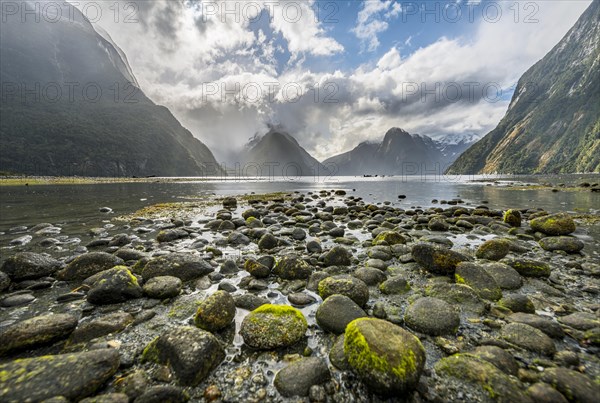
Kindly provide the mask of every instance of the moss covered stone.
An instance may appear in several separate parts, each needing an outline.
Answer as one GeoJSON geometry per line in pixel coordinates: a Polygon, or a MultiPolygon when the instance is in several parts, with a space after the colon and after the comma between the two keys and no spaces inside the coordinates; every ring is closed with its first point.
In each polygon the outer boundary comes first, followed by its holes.
{"type": "Polygon", "coordinates": [[[406,240],[401,234],[395,231],[382,231],[377,235],[373,241],[373,245],[386,245],[405,244],[406,240]]]}
{"type": "Polygon", "coordinates": [[[509,253],[510,249],[510,241],[501,238],[499,239],[492,239],[487,241],[480,245],[476,252],[476,257],[480,259],[493,260],[495,261],[503,258],[509,253]]]}
{"type": "Polygon", "coordinates": [[[234,299],[228,292],[220,290],[203,300],[198,308],[194,320],[197,327],[213,332],[220,330],[228,326],[233,320],[235,316],[236,310],[234,299]]]}
{"type": "Polygon", "coordinates": [[[71,401],[78,401],[96,391],[116,372],[119,367],[120,360],[118,351],[113,349],[102,349],[82,353],[55,355],[21,359],[6,363],[0,365],[0,402],[11,402],[40,401],[61,395],[71,401]]]}
{"type": "Polygon", "coordinates": [[[448,303],[440,299],[429,297],[423,297],[414,302],[407,308],[405,316],[405,323],[412,329],[427,334],[435,336],[456,333],[460,324],[460,318],[456,309],[448,303]]]}
{"type": "Polygon", "coordinates": [[[92,252],[81,255],[69,263],[66,268],[57,273],[57,277],[62,280],[68,281],[83,280],[95,274],[112,268],[116,266],[125,264],[123,260],[111,254],[103,252],[92,252]]]}
{"type": "Polygon", "coordinates": [[[111,269],[106,270],[100,274],[92,286],[87,296],[88,302],[99,305],[104,304],[110,304],[123,302],[132,299],[142,297],[142,289],[138,283],[137,279],[129,270],[126,266],[117,266],[111,269]]]}
{"type": "Polygon", "coordinates": [[[503,221],[513,227],[520,227],[522,221],[521,214],[519,210],[510,209],[506,211],[505,211],[503,215],[503,221]]]}
{"type": "Polygon", "coordinates": [[[68,337],[70,333],[74,330],[78,322],[78,318],[70,314],[50,314],[46,315],[38,316],[25,320],[21,321],[9,326],[4,327],[0,333],[0,356],[19,349],[35,347],[53,342],[68,337]]]}
{"type": "Polygon", "coordinates": [[[584,243],[580,240],[576,238],[568,236],[554,236],[552,237],[546,237],[539,240],[539,244],[544,250],[551,251],[563,251],[569,253],[576,253],[580,251],[584,248],[584,243]]]}
{"type": "Polygon", "coordinates": [[[337,294],[344,295],[348,297],[361,307],[364,307],[368,301],[369,297],[369,290],[366,284],[360,279],[347,275],[335,275],[337,276],[328,277],[319,282],[318,291],[321,298],[325,299],[332,295],[337,294]]]}
{"type": "Polygon", "coordinates": [[[271,269],[254,259],[247,259],[244,264],[244,269],[248,272],[253,276],[257,278],[265,278],[269,276],[271,272],[271,269]]]}
{"type": "Polygon", "coordinates": [[[533,230],[541,232],[548,235],[557,236],[570,234],[575,231],[576,227],[575,222],[569,214],[565,213],[559,213],[555,214],[538,217],[530,221],[530,225],[533,230]]]}
{"type": "Polygon", "coordinates": [[[461,262],[471,260],[468,256],[459,253],[442,246],[429,243],[418,243],[412,247],[411,253],[414,260],[427,270],[433,273],[442,274],[453,274],[457,265],[461,262]]]}
{"type": "Polygon", "coordinates": [[[502,297],[502,292],[500,288],[493,277],[486,272],[484,268],[476,264],[468,262],[462,262],[456,267],[455,278],[457,283],[470,286],[481,298],[496,301],[502,297]]]}
{"type": "Polygon", "coordinates": [[[541,354],[551,356],[556,352],[556,348],[552,339],[540,330],[538,329],[523,323],[510,323],[501,328],[501,337],[511,343],[528,350],[541,354]]]}
{"type": "Polygon", "coordinates": [[[449,357],[443,358],[435,364],[435,372],[440,376],[446,376],[476,384],[480,387],[493,399],[498,402],[506,403],[523,402],[532,403],[532,400],[525,394],[520,383],[502,372],[502,371],[492,364],[482,359],[470,354],[456,354],[449,357]]]}
{"type": "Polygon", "coordinates": [[[579,372],[565,368],[548,368],[542,375],[541,380],[551,385],[564,395],[570,402],[593,403],[597,402],[600,394],[600,386],[597,381],[595,382],[589,377],[579,372]]]}
{"type": "Polygon", "coordinates": [[[416,387],[424,367],[426,358],[425,351],[419,339],[411,333],[387,321],[371,318],[361,318],[353,321],[346,328],[344,342],[344,353],[351,368],[375,393],[385,395],[408,392],[416,387]]]}
{"type": "Polygon", "coordinates": [[[217,338],[208,332],[194,327],[183,326],[168,330],[149,344],[144,350],[142,356],[143,361],[161,363],[169,366],[181,385],[192,386],[197,385],[209,375],[212,370],[218,366],[225,357],[225,353],[217,338]]]}
{"type": "Polygon", "coordinates": [[[251,347],[259,349],[273,349],[290,346],[296,343],[303,338],[308,327],[307,322],[304,316],[299,310],[289,306],[281,305],[265,304],[251,312],[244,319],[241,326],[240,333],[245,343],[251,347]]]}
{"type": "Polygon", "coordinates": [[[283,257],[276,265],[274,269],[275,274],[283,279],[291,280],[300,279],[308,279],[313,271],[312,267],[302,259],[300,257],[292,255],[288,255],[283,257]]]}
{"type": "Polygon", "coordinates": [[[529,259],[515,259],[509,260],[506,263],[512,267],[521,275],[527,277],[549,277],[551,273],[551,269],[549,264],[537,260],[529,259]]]}

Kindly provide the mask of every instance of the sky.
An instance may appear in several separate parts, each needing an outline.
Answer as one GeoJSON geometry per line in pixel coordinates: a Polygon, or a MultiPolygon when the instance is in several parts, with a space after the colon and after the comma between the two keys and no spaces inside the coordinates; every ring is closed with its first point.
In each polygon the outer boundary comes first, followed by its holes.
{"type": "Polygon", "coordinates": [[[211,148],[218,160],[226,162],[255,135],[266,132],[269,124],[281,124],[310,153],[320,160],[350,150],[363,141],[379,141],[392,126],[436,138],[457,139],[464,135],[483,136],[497,125],[506,112],[519,77],[558,43],[589,5],[592,0],[512,1],[469,0],[425,1],[368,0],[339,1],[295,0],[207,0],[89,1],[73,2],[96,25],[100,25],[124,51],[142,89],[154,102],[167,106],[186,128],[211,148]]]}

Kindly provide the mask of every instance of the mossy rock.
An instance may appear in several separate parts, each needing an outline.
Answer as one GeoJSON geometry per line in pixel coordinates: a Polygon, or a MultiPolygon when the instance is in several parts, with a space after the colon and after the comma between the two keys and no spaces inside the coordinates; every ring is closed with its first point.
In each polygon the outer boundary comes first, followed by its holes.
{"type": "Polygon", "coordinates": [[[378,234],[375,238],[372,243],[374,245],[386,245],[405,244],[406,240],[401,234],[395,231],[383,231],[378,234]]]}
{"type": "Polygon", "coordinates": [[[321,298],[325,299],[332,295],[337,294],[343,295],[348,297],[361,307],[365,306],[369,299],[369,290],[367,285],[360,279],[347,275],[335,275],[337,276],[328,277],[319,282],[318,291],[321,298]]]}
{"type": "Polygon", "coordinates": [[[323,262],[326,267],[333,266],[347,266],[351,265],[352,255],[349,250],[341,246],[334,246],[327,252],[323,256],[323,262]]]}
{"type": "Polygon", "coordinates": [[[117,266],[111,269],[106,270],[100,274],[89,291],[87,297],[88,302],[98,305],[124,302],[130,299],[139,298],[143,295],[142,289],[138,283],[137,278],[131,273],[127,267],[123,266],[117,266]]]}
{"type": "Polygon", "coordinates": [[[373,392],[383,395],[390,395],[406,393],[414,389],[417,385],[425,364],[426,357],[424,348],[418,338],[411,333],[387,321],[371,318],[361,318],[353,321],[346,328],[344,340],[344,353],[351,368],[369,387],[373,392]]]}
{"type": "Polygon", "coordinates": [[[597,381],[595,382],[589,377],[579,372],[565,368],[549,368],[544,371],[542,375],[541,380],[551,385],[565,396],[570,402],[587,403],[593,403],[597,402],[600,395],[600,387],[597,381]]]}
{"type": "Polygon", "coordinates": [[[506,263],[515,269],[521,276],[538,278],[545,277],[549,277],[551,273],[551,269],[549,264],[541,261],[530,259],[513,259],[511,260],[507,260],[506,263]]]}
{"type": "Polygon", "coordinates": [[[62,396],[71,401],[78,401],[92,394],[102,386],[118,370],[120,362],[119,353],[116,349],[102,349],[81,353],[54,355],[20,359],[0,365],[0,402],[12,402],[41,401],[57,396],[62,396]]]}
{"type": "Polygon", "coordinates": [[[142,355],[142,361],[164,364],[170,367],[180,384],[187,386],[196,386],[206,378],[222,361],[225,357],[225,351],[216,337],[209,332],[193,327],[183,326],[181,327],[171,328],[148,344],[142,355]]]}
{"type": "Polygon", "coordinates": [[[576,226],[574,221],[570,215],[566,213],[556,213],[558,214],[547,215],[530,220],[530,225],[533,230],[541,232],[548,235],[555,236],[566,235],[570,234],[576,230],[576,226]]]}
{"type": "Polygon", "coordinates": [[[568,236],[556,236],[554,237],[547,237],[540,239],[538,243],[544,250],[551,251],[563,251],[569,253],[577,253],[581,251],[584,247],[584,243],[580,240],[576,238],[568,236]]]}
{"type": "Polygon", "coordinates": [[[425,292],[426,296],[434,297],[445,301],[451,304],[460,305],[461,311],[465,313],[478,316],[485,311],[485,304],[470,286],[462,284],[434,283],[426,287],[425,292]]]}
{"type": "Polygon", "coordinates": [[[273,271],[275,274],[283,279],[289,280],[304,279],[308,279],[313,271],[312,267],[304,260],[297,256],[284,256],[276,265],[273,271]]]}
{"type": "Polygon", "coordinates": [[[455,283],[469,285],[481,298],[496,301],[502,297],[502,291],[492,276],[486,272],[484,268],[476,264],[468,262],[462,262],[457,266],[455,274],[455,283]]]}
{"type": "Polygon", "coordinates": [[[254,259],[247,259],[244,264],[244,269],[248,272],[253,276],[257,278],[265,278],[269,276],[271,272],[270,268],[262,264],[254,259]]]}
{"type": "Polygon", "coordinates": [[[46,344],[68,337],[78,324],[78,317],[70,314],[48,314],[27,319],[8,326],[5,326],[0,333],[0,356],[19,349],[36,347],[46,344]]]}
{"type": "Polygon", "coordinates": [[[456,333],[460,324],[460,318],[455,307],[440,299],[429,297],[424,297],[418,299],[407,308],[404,319],[406,323],[410,328],[419,332],[434,336],[456,333]]]}
{"type": "Polygon", "coordinates": [[[290,346],[296,343],[305,336],[306,331],[308,327],[306,319],[300,311],[290,306],[281,305],[265,304],[249,313],[244,319],[241,326],[240,333],[245,343],[249,346],[258,349],[273,349],[290,346]]]}
{"type": "MultiPolygon", "coordinates": [[[[5,273],[14,281],[20,281],[40,278],[46,276],[51,275],[61,268],[63,263],[53,258],[41,254],[30,252],[21,252],[9,257],[1,266],[0,271],[5,273]]],[[[111,257],[111,262],[119,263],[118,261],[111,257]]]]}
{"type": "Polygon", "coordinates": [[[510,249],[510,241],[503,239],[493,239],[486,241],[481,245],[478,248],[476,252],[476,257],[479,259],[483,259],[496,261],[502,259],[509,253],[510,249]]]}
{"type": "Polygon", "coordinates": [[[235,303],[233,298],[227,291],[219,290],[214,293],[201,302],[194,317],[194,322],[197,327],[212,332],[221,330],[231,324],[234,319],[236,311],[235,303]]]}
{"type": "Polygon", "coordinates": [[[511,209],[510,209],[503,213],[503,221],[508,224],[512,227],[520,227],[522,222],[522,219],[521,214],[519,210],[511,209]]]}
{"type": "Polygon", "coordinates": [[[125,264],[123,260],[111,254],[103,252],[91,252],[79,256],[69,263],[66,268],[57,273],[57,279],[68,281],[83,280],[95,274],[112,268],[116,266],[125,264]]]}
{"type": "Polygon", "coordinates": [[[439,376],[446,376],[476,384],[484,390],[493,400],[503,403],[509,403],[520,402],[533,403],[531,399],[523,392],[521,383],[507,375],[495,366],[489,362],[470,354],[467,353],[463,354],[456,354],[449,357],[442,358],[434,367],[436,372],[439,376]]]}
{"type": "Polygon", "coordinates": [[[523,323],[510,323],[501,328],[501,337],[511,343],[524,349],[549,356],[551,356],[556,352],[556,348],[552,339],[540,330],[538,329],[523,323]]]}
{"type": "Polygon", "coordinates": [[[409,282],[402,276],[395,276],[386,280],[378,286],[380,290],[383,294],[391,295],[389,294],[399,294],[407,292],[411,289],[409,282]]]}
{"type": "Polygon", "coordinates": [[[412,248],[411,253],[414,260],[427,270],[433,273],[450,275],[455,273],[454,272],[457,266],[460,262],[472,260],[467,256],[451,250],[443,246],[429,243],[417,243],[412,248]]]}

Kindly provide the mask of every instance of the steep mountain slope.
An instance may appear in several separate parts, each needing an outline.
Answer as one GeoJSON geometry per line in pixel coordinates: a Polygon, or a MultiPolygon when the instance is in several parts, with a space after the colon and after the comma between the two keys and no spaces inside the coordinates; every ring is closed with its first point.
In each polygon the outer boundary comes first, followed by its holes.
{"type": "Polygon", "coordinates": [[[121,50],[114,45],[107,34],[100,35],[79,11],[66,3],[59,3],[63,6],[61,18],[21,19],[21,15],[7,16],[0,26],[0,79],[3,91],[0,103],[0,171],[34,174],[109,176],[179,175],[183,176],[221,174],[221,170],[210,150],[179,123],[167,108],[155,104],[141,91],[121,50]]]}
{"type": "Polygon", "coordinates": [[[441,174],[458,155],[468,147],[469,143],[465,143],[462,139],[455,142],[450,141],[446,142],[436,141],[424,135],[412,134],[398,128],[392,128],[385,135],[382,143],[362,143],[350,151],[327,159],[323,163],[328,166],[335,166],[337,175],[360,175],[369,174],[386,175],[441,174]]]}
{"type": "Polygon", "coordinates": [[[600,172],[600,0],[594,0],[567,35],[540,61],[532,67],[521,77],[506,115],[495,129],[464,153],[448,170],[449,174],[497,173],[547,173],[600,172]]]}
{"type": "Polygon", "coordinates": [[[239,159],[244,168],[242,172],[246,172],[250,175],[255,174],[259,169],[263,176],[282,176],[286,177],[309,176],[320,176],[329,175],[328,169],[314,158],[303,148],[299,144],[296,139],[279,127],[273,127],[264,136],[255,138],[242,153],[239,159]]]}

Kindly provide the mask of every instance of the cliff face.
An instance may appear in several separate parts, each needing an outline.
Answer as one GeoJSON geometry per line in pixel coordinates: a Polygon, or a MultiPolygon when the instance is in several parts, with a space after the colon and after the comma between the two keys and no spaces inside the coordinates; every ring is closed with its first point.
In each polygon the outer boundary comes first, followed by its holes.
{"type": "Polygon", "coordinates": [[[20,16],[7,16],[0,26],[0,79],[2,87],[2,96],[0,100],[0,170],[18,173],[45,175],[137,176],[152,175],[179,176],[213,175],[222,173],[211,151],[180,124],[167,108],[154,104],[140,89],[123,52],[115,45],[107,34],[100,34],[78,10],[67,3],[62,4],[62,17],[55,21],[51,18],[21,20],[20,16]]]}
{"type": "Polygon", "coordinates": [[[521,77],[506,115],[495,129],[461,155],[447,172],[451,174],[502,173],[555,173],[600,172],[600,0],[595,0],[561,41],[540,61],[533,66],[521,77]]]}

